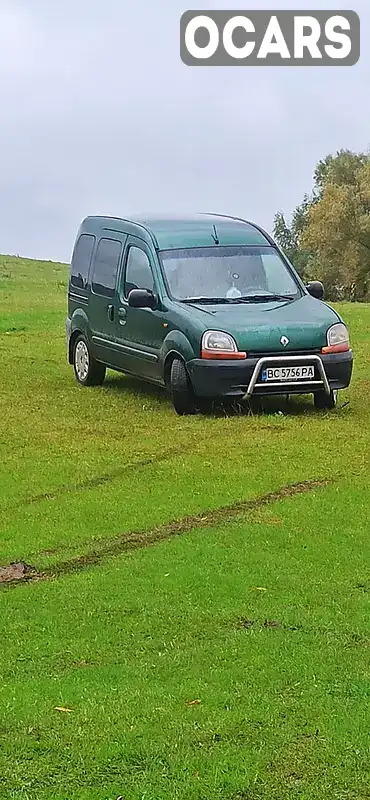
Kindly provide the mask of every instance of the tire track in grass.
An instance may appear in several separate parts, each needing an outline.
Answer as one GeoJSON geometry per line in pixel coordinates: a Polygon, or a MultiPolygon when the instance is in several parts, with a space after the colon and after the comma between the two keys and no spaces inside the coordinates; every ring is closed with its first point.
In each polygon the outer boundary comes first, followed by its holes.
{"type": "Polygon", "coordinates": [[[245,515],[279,501],[326,487],[334,482],[332,478],[309,480],[295,484],[288,484],[273,492],[248,500],[243,500],[206,512],[188,516],[144,530],[132,531],[110,539],[102,539],[96,543],[95,548],[84,555],[60,562],[42,572],[32,568],[27,569],[24,575],[18,581],[11,581],[1,584],[5,588],[10,588],[25,582],[37,582],[41,580],[53,580],[66,575],[82,571],[90,567],[99,565],[109,558],[118,556],[126,552],[155,545],[174,536],[184,535],[198,529],[213,528],[238,516],[245,515]]]}
{"type": "MultiPolygon", "coordinates": [[[[19,505],[33,505],[44,501],[57,499],[61,496],[87,490],[96,488],[112,482],[131,469],[135,469],[161,463],[193,451],[193,445],[168,450],[161,454],[148,455],[138,459],[130,461],[118,468],[100,476],[73,484],[67,484],[47,492],[29,496],[22,502],[16,504],[15,508],[19,508],[19,505]]],[[[284,430],[276,426],[262,425],[255,433],[259,434],[260,430],[265,430],[276,433],[285,433],[284,430]]]]}
{"type": "Polygon", "coordinates": [[[55,500],[64,495],[76,493],[100,487],[110,483],[119,478],[129,470],[159,464],[182,455],[190,450],[190,448],[184,448],[169,450],[161,454],[149,455],[129,462],[114,470],[105,474],[73,484],[69,484],[63,485],[51,491],[27,497],[22,503],[18,503],[14,508],[19,508],[19,505],[31,505],[45,501],[55,500]]]}
{"type": "MultiPolygon", "coordinates": [[[[34,495],[30,495],[19,501],[11,505],[6,505],[4,510],[7,512],[47,501],[52,501],[69,494],[74,494],[103,486],[112,483],[123,475],[129,470],[159,464],[193,451],[193,445],[184,446],[180,449],[172,449],[160,454],[147,455],[135,460],[126,463],[112,471],[80,482],[65,484],[52,490],[34,495]]],[[[285,433],[285,431],[275,426],[263,425],[257,431],[264,430],[274,433],[285,433]]],[[[56,552],[60,549],[66,549],[64,548],[59,548],[54,551],[56,552]]]]}

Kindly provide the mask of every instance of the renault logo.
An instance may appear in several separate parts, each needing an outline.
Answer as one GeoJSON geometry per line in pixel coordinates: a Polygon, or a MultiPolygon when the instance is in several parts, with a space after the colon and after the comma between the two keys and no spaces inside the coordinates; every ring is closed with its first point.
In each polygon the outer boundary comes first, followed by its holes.
{"type": "Polygon", "coordinates": [[[283,346],[287,346],[289,343],[289,339],[285,336],[283,335],[280,340],[280,341],[283,346]]]}

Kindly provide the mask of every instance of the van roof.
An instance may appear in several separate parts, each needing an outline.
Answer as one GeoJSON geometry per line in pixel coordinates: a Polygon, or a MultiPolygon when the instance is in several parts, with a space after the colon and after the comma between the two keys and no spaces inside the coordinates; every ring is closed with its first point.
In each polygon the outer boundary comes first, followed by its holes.
{"type": "Polygon", "coordinates": [[[242,219],[224,215],[200,213],[189,216],[168,214],[162,215],[140,214],[127,219],[111,217],[87,217],[81,227],[85,230],[114,230],[139,236],[148,243],[153,243],[158,250],[176,249],[211,246],[217,243],[224,245],[260,245],[264,246],[273,244],[271,238],[255,224],[242,219]],[[217,232],[217,242],[215,240],[217,232]]]}

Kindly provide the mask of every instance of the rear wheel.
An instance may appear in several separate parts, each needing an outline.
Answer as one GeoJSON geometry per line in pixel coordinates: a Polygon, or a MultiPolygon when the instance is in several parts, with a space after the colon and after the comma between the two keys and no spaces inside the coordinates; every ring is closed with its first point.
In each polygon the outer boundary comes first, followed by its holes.
{"type": "Polygon", "coordinates": [[[83,335],[79,335],[74,343],[73,358],[73,364],[76,379],[80,385],[87,386],[97,386],[102,385],[105,377],[106,367],[92,357],[87,341],[83,335]]]}
{"type": "Polygon", "coordinates": [[[189,378],[186,369],[184,362],[180,358],[175,358],[172,363],[170,377],[170,390],[172,402],[176,413],[181,416],[186,415],[193,415],[196,411],[196,401],[193,389],[189,378]]]}
{"type": "Polygon", "coordinates": [[[316,392],[314,395],[314,404],[316,409],[323,410],[330,409],[330,410],[335,408],[337,404],[338,392],[337,390],[331,390],[329,396],[323,391],[316,392]]]}

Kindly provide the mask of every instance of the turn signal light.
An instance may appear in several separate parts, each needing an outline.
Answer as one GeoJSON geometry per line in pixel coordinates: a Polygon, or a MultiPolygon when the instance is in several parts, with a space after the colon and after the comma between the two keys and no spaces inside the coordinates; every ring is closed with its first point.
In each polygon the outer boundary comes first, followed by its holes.
{"type": "Polygon", "coordinates": [[[321,349],[321,353],[324,354],[337,353],[346,352],[350,350],[348,342],[342,342],[344,343],[339,343],[334,345],[330,345],[326,346],[321,349]]]}
{"type": "Polygon", "coordinates": [[[201,354],[202,359],[213,360],[242,360],[247,358],[247,353],[238,351],[235,352],[231,351],[224,351],[220,350],[214,351],[202,349],[201,354]]]}

